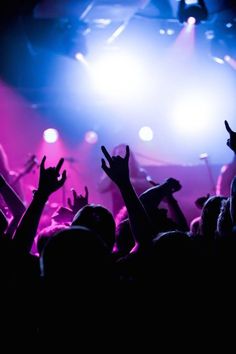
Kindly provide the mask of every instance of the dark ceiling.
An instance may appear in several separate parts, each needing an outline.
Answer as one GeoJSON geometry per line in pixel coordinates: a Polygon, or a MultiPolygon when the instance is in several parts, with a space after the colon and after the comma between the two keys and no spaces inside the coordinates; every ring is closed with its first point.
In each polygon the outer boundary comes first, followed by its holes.
{"type": "MultiPolygon", "coordinates": [[[[16,0],[10,4],[5,2],[1,6],[1,19],[5,18],[6,20],[19,14],[29,14],[34,9],[38,17],[60,17],[75,16],[82,17],[89,20],[103,18],[108,18],[111,20],[124,20],[137,14],[141,16],[153,17],[160,18],[175,19],[179,0],[81,0],[83,1],[75,0],[16,0]]],[[[236,2],[233,0],[204,0],[211,17],[216,19],[223,18],[226,16],[233,16],[236,12],[236,2]]]]}
{"type": "MultiPolygon", "coordinates": [[[[1,3],[0,20],[0,44],[3,54],[0,58],[0,75],[4,77],[14,77],[15,70],[21,72],[22,63],[26,63],[29,59],[30,49],[29,43],[35,40],[48,40],[48,47],[57,46],[57,40],[55,34],[55,22],[59,21],[61,26],[65,26],[65,19],[69,29],[68,34],[64,37],[64,42],[76,41],[91,48],[98,42],[103,41],[110,44],[122,35],[128,35],[129,29],[134,22],[137,22],[139,29],[143,29],[148,23],[154,23],[160,27],[164,23],[171,24],[177,27],[176,33],[182,28],[177,17],[177,12],[179,1],[175,0],[70,0],[15,0],[12,3],[6,2],[1,3]],[[84,25],[78,29],[81,33],[79,38],[69,37],[73,29],[77,24],[76,20],[84,25]],[[25,55],[21,61],[17,58],[17,64],[15,57],[15,51],[25,55]]],[[[216,31],[220,28],[224,28],[228,22],[232,22],[232,28],[224,35],[229,37],[230,41],[230,46],[235,47],[236,39],[236,0],[206,0],[205,3],[209,13],[208,19],[201,27],[205,33],[207,30],[216,31]]],[[[63,27],[56,27],[56,35],[63,27]]]]}

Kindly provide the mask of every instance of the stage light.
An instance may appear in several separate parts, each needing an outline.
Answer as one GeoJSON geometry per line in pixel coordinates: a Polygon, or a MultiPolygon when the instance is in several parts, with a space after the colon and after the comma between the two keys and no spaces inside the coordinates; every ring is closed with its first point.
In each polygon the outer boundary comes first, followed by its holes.
{"type": "Polygon", "coordinates": [[[188,0],[180,0],[177,14],[178,18],[181,23],[188,23],[188,21],[191,17],[191,21],[192,23],[194,18],[195,22],[190,24],[198,24],[205,20],[207,20],[208,16],[208,11],[206,7],[205,2],[202,0],[195,1],[193,0],[186,1],[188,0]]]}
{"type": "Polygon", "coordinates": [[[75,54],[75,59],[78,61],[84,61],[84,55],[82,53],[78,52],[76,53],[75,54]]]}
{"type": "Polygon", "coordinates": [[[139,136],[141,140],[146,141],[151,141],[153,138],[153,134],[154,136],[152,129],[150,127],[146,126],[142,127],[139,131],[139,136]]]}
{"type": "Polygon", "coordinates": [[[224,59],[217,57],[212,57],[213,60],[218,64],[223,65],[224,63],[224,59]]]}
{"type": "Polygon", "coordinates": [[[211,45],[210,50],[211,48],[211,54],[212,58],[216,63],[220,64],[224,64],[225,60],[226,57],[227,59],[230,55],[229,54],[229,49],[227,45],[223,39],[215,37],[211,41],[211,45]]]}
{"type": "Polygon", "coordinates": [[[166,31],[167,35],[169,35],[170,36],[175,34],[175,31],[172,29],[167,29],[167,33],[166,31]]]}
{"type": "Polygon", "coordinates": [[[88,131],[87,133],[86,131],[85,137],[85,141],[90,144],[96,144],[98,140],[98,136],[96,132],[94,131],[88,131]]]}
{"type": "Polygon", "coordinates": [[[208,154],[206,153],[201,153],[199,156],[200,160],[204,160],[208,159],[208,154]]]}
{"type": "Polygon", "coordinates": [[[224,59],[226,62],[230,62],[232,58],[231,57],[230,55],[225,55],[224,59]]]}
{"type": "Polygon", "coordinates": [[[59,136],[59,134],[57,130],[53,128],[49,128],[44,131],[43,136],[44,140],[48,143],[54,143],[58,140],[59,136]]]}
{"type": "Polygon", "coordinates": [[[79,62],[85,67],[88,69],[89,69],[89,63],[87,59],[85,57],[81,52],[77,52],[76,54],[75,52],[74,58],[79,62]]]}
{"type": "Polygon", "coordinates": [[[195,17],[189,17],[187,21],[187,22],[189,25],[193,25],[196,24],[196,20],[195,17]]]}
{"type": "Polygon", "coordinates": [[[209,30],[205,32],[205,36],[207,40],[213,40],[211,39],[215,38],[215,34],[213,30],[209,30]]]}

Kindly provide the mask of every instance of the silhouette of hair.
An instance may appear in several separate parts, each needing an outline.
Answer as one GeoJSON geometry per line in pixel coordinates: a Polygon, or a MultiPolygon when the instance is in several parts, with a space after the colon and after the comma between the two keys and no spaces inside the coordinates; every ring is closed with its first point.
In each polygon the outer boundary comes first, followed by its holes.
{"type": "Polygon", "coordinates": [[[135,245],[134,239],[133,237],[128,219],[125,219],[120,222],[117,226],[116,231],[116,239],[115,244],[113,248],[113,253],[119,254],[121,256],[128,255],[129,253],[135,245]]]}
{"type": "Polygon", "coordinates": [[[68,228],[67,226],[59,224],[55,224],[57,225],[51,225],[42,229],[37,235],[35,238],[35,242],[37,251],[40,255],[46,244],[50,238],[60,231],[65,229],[68,228]]]}
{"type": "Polygon", "coordinates": [[[94,232],[84,227],[78,226],[80,227],[73,227],[61,231],[50,238],[46,244],[41,256],[41,261],[40,263],[42,275],[47,278],[58,281],[63,283],[68,281],[73,284],[78,284],[82,281],[89,282],[93,280],[95,282],[102,278],[104,270],[106,268],[106,264],[108,252],[101,238],[94,232]]]}
{"type": "Polygon", "coordinates": [[[6,217],[2,211],[0,209],[0,237],[2,236],[7,229],[8,225],[8,222],[6,217]]]}
{"type": "Polygon", "coordinates": [[[177,260],[181,261],[185,258],[188,258],[191,254],[193,249],[192,244],[193,244],[191,239],[186,233],[178,231],[170,231],[158,235],[154,240],[154,248],[159,257],[164,260],[170,261],[177,260]]]}
{"type": "Polygon", "coordinates": [[[209,239],[214,239],[216,235],[217,225],[217,220],[220,213],[222,202],[222,201],[226,199],[225,197],[219,196],[213,196],[208,199],[204,205],[202,211],[201,215],[200,230],[201,235],[209,239]]]}
{"type": "Polygon", "coordinates": [[[87,227],[97,233],[102,239],[110,251],[112,251],[114,245],[115,239],[115,222],[113,216],[110,211],[101,205],[89,204],[80,209],[74,217],[72,222],[72,226],[82,226],[87,227]]]}
{"type": "Polygon", "coordinates": [[[220,211],[217,222],[217,235],[220,237],[228,237],[232,235],[232,231],[233,225],[230,213],[230,200],[229,198],[227,199],[222,201],[222,203],[220,211]]]}

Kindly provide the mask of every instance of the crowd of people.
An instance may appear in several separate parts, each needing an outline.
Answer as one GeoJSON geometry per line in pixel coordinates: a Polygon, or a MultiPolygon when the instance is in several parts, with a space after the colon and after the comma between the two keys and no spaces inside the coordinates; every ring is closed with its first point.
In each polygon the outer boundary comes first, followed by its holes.
{"type": "MultiPolygon", "coordinates": [[[[67,170],[62,170],[64,159],[60,159],[56,166],[46,167],[47,160],[45,155],[40,163],[38,185],[28,206],[23,202],[19,191],[11,180],[2,150],[0,157],[0,193],[3,205],[0,217],[0,277],[2,288],[2,304],[1,319],[4,326],[4,333],[19,339],[17,344],[32,348],[60,350],[64,344],[69,352],[139,350],[143,344],[147,352],[160,349],[164,343],[166,350],[175,340],[173,335],[189,337],[197,330],[196,320],[201,318],[203,312],[214,319],[214,300],[224,302],[225,309],[233,296],[236,243],[236,176],[232,174],[227,194],[199,198],[198,203],[201,213],[196,224],[189,226],[176,198],[176,194],[181,188],[181,182],[171,177],[156,184],[137,165],[129,147],[122,145],[110,154],[105,147],[101,147],[102,154],[101,167],[105,175],[100,184],[100,191],[112,191],[116,218],[113,213],[101,205],[93,204],[88,188],[81,194],[73,190],[68,202],[68,208],[62,208],[62,212],[51,216],[51,223],[44,229],[39,228],[45,205],[52,194],[64,186],[67,178],[67,170]],[[180,319],[186,324],[180,327],[180,319]],[[168,208],[162,207],[164,202],[168,208]],[[3,213],[8,208],[8,214],[3,213]]],[[[225,123],[229,136],[227,144],[236,155],[236,133],[225,123]]],[[[199,331],[208,331],[207,324],[204,320],[199,331]]],[[[14,339],[6,345],[16,344],[14,339]]]]}

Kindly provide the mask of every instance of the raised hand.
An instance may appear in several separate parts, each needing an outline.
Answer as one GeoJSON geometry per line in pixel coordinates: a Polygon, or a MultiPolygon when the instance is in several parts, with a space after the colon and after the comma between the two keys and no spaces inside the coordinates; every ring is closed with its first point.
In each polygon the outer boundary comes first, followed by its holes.
{"type": "Polygon", "coordinates": [[[209,193],[205,196],[203,196],[196,199],[195,202],[194,202],[197,208],[202,209],[204,205],[205,202],[210,198],[210,194],[209,193]]]}
{"type": "Polygon", "coordinates": [[[102,168],[109,178],[119,186],[123,185],[130,181],[129,174],[129,157],[130,153],[129,146],[126,146],[126,153],[124,159],[120,156],[110,156],[110,155],[104,146],[102,146],[101,149],[104,155],[107,160],[107,162],[102,157],[102,168]],[[108,161],[109,167],[107,164],[108,161]]]}
{"type": "Polygon", "coordinates": [[[84,197],[82,194],[78,195],[74,189],[72,189],[73,198],[73,202],[72,203],[71,198],[68,198],[68,205],[72,211],[74,215],[82,208],[88,204],[88,197],[89,195],[87,186],[85,186],[85,193],[84,197]]]}
{"type": "Polygon", "coordinates": [[[230,148],[230,149],[236,153],[236,132],[233,131],[230,127],[227,121],[226,120],[224,121],[226,129],[229,134],[229,139],[227,139],[227,144],[230,148]]]}
{"type": "Polygon", "coordinates": [[[166,185],[167,183],[168,187],[170,194],[174,193],[180,190],[182,187],[179,181],[173,178],[168,178],[166,181],[166,185]]]}
{"type": "Polygon", "coordinates": [[[45,166],[46,156],[44,156],[41,162],[40,167],[40,175],[39,179],[38,192],[46,197],[48,197],[54,192],[61,188],[64,184],[66,180],[66,171],[64,170],[60,178],[60,170],[63,164],[64,160],[65,159],[61,158],[56,166],[57,167],[53,167],[45,168],[45,166]]]}
{"type": "Polygon", "coordinates": [[[2,174],[0,174],[0,188],[6,184],[6,182],[2,174]]]}

